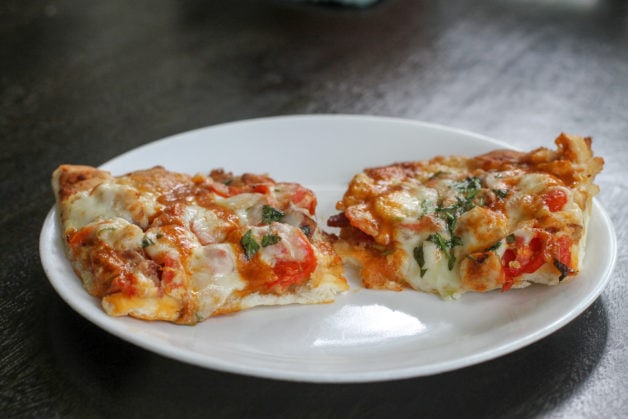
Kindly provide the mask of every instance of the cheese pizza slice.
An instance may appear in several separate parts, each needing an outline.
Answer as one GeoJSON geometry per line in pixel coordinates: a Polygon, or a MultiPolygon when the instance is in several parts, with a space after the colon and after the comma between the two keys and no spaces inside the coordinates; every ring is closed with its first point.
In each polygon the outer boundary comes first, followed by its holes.
{"type": "Polygon", "coordinates": [[[259,305],[271,305],[328,303],[348,288],[342,269],[342,262],[314,218],[317,201],[312,191],[296,183],[277,182],[265,175],[245,174],[238,176],[219,170],[203,175],[192,176],[156,167],[115,177],[108,172],[87,166],[62,165],[54,172],[52,182],[56,197],[66,254],[88,293],[100,299],[105,312],[113,316],[129,316],[149,320],[161,320],[184,324],[193,324],[212,316],[234,312],[259,305]]]}
{"type": "Polygon", "coordinates": [[[339,238],[335,246],[340,255],[357,263],[364,285],[368,288],[398,290],[409,288],[437,294],[445,298],[456,298],[464,292],[519,288],[535,283],[554,285],[577,274],[581,270],[584,254],[588,220],[590,216],[593,196],[599,191],[593,179],[603,168],[603,158],[593,156],[590,139],[562,134],[556,140],[557,150],[540,148],[530,152],[499,150],[475,157],[441,156],[425,161],[400,163],[367,169],[353,178],[337,208],[341,212],[328,220],[328,225],[340,228],[339,238]]]}

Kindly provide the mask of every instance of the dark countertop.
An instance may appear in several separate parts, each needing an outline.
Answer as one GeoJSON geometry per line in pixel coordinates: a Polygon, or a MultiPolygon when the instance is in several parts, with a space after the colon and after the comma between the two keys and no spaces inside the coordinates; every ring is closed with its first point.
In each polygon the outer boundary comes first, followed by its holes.
{"type": "Polygon", "coordinates": [[[0,246],[2,257],[0,296],[0,416],[73,417],[459,417],[628,417],[628,310],[626,225],[628,136],[628,4],[619,0],[518,0],[450,1],[384,0],[370,8],[358,9],[283,1],[112,1],[104,2],[8,0],[0,4],[0,190],[2,201],[0,246]],[[475,366],[433,376],[368,384],[310,384],[267,380],[198,368],[148,352],[100,330],[68,307],[50,286],[39,261],[38,236],[44,217],[54,202],[48,181],[53,168],[64,162],[98,165],[131,148],[179,132],[223,122],[272,115],[313,113],[375,114],[421,120],[471,130],[526,149],[546,144],[562,131],[594,137],[594,150],[607,161],[599,180],[599,199],[615,225],[619,245],[617,264],[607,289],[583,314],[553,334],[521,350],[475,366]]]}

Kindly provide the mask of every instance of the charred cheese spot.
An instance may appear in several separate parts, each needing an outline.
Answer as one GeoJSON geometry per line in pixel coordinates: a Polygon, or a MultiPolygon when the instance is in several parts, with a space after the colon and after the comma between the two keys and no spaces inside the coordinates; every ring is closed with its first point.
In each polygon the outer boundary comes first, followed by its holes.
{"type": "Polygon", "coordinates": [[[470,254],[461,261],[460,268],[461,285],[464,290],[482,292],[502,287],[505,278],[500,259],[494,252],[476,252],[470,254]]]}
{"type": "Polygon", "coordinates": [[[456,234],[461,238],[463,245],[463,253],[472,253],[489,247],[497,242],[507,235],[510,227],[506,215],[500,212],[491,210],[483,207],[475,207],[460,216],[457,223],[456,234]]]}

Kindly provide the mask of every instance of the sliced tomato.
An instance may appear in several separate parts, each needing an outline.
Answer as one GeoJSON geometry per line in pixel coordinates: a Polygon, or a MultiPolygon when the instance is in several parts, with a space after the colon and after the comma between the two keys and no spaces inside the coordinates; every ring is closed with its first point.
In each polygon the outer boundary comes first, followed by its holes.
{"type": "Polygon", "coordinates": [[[278,285],[284,288],[293,284],[297,284],[309,278],[316,268],[317,264],[316,258],[313,249],[308,243],[305,256],[298,260],[277,260],[272,269],[278,279],[269,283],[267,287],[272,288],[278,285]]]}
{"type": "MultiPolygon", "coordinates": [[[[285,224],[279,223],[273,223],[273,232],[281,237],[279,241],[266,247],[262,247],[259,252],[261,261],[269,267],[272,271],[272,280],[266,282],[267,289],[271,289],[277,286],[284,288],[293,284],[298,284],[309,278],[316,268],[317,264],[316,256],[313,247],[303,232],[299,228],[285,224]]],[[[265,227],[256,231],[257,235],[265,230],[265,227]]]]}
{"type": "Polygon", "coordinates": [[[549,246],[549,250],[553,259],[553,263],[557,270],[560,272],[559,281],[563,280],[567,276],[575,272],[571,266],[572,261],[571,248],[573,242],[571,238],[567,236],[561,236],[551,241],[549,246]]]}
{"type": "Polygon", "coordinates": [[[292,193],[290,200],[295,206],[308,210],[311,215],[314,215],[317,203],[316,197],[312,191],[302,186],[297,184],[293,184],[293,188],[292,193]]]}
{"type": "Polygon", "coordinates": [[[257,184],[251,186],[251,192],[256,193],[258,193],[266,195],[270,193],[272,185],[268,184],[257,184]]]}
{"type": "Polygon", "coordinates": [[[550,211],[553,212],[560,211],[564,207],[568,200],[566,193],[561,189],[552,189],[542,195],[542,199],[545,205],[547,205],[550,211]]]}
{"type": "Polygon", "coordinates": [[[502,290],[506,291],[511,288],[514,282],[514,278],[526,273],[532,273],[539,269],[545,262],[545,246],[544,241],[539,234],[527,242],[521,236],[516,236],[514,246],[507,249],[502,256],[502,264],[506,277],[502,290]]]}
{"type": "Polygon", "coordinates": [[[273,268],[273,272],[276,274],[278,279],[269,283],[267,287],[271,288],[277,285],[284,287],[294,284],[299,283],[305,279],[307,279],[314,270],[316,266],[316,262],[313,255],[309,255],[306,259],[298,261],[278,261],[273,268]]]}
{"type": "Polygon", "coordinates": [[[570,237],[566,236],[559,236],[554,242],[554,257],[561,263],[566,266],[571,266],[571,249],[572,241],[570,237]]]}
{"type": "Polygon", "coordinates": [[[163,263],[162,270],[162,274],[161,278],[163,282],[167,283],[171,283],[176,275],[176,272],[180,264],[174,259],[167,255],[164,255],[162,262],[163,263]]]}

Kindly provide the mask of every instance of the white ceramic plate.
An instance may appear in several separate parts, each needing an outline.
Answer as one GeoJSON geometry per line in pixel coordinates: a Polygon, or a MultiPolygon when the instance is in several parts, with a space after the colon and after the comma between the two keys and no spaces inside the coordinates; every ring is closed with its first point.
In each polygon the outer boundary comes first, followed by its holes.
{"type": "MultiPolygon", "coordinates": [[[[599,295],[608,281],[615,261],[616,245],[615,234],[606,212],[595,201],[584,268],[577,279],[556,287],[535,286],[506,293],[466,294],[458,301],[446,302],[434,296],[410,291],[400,292],[363,290],[354,275],[349,272],[351,290],[331,305],[266,307],[210,319],[193,327],[106,316],[97,301],[85,292],[64,256],[54,209],[48,215],[41,232],[40,249],[43,266],[53,286],[65,301],[83,316],[110,333],[159,354],[203,367],[261,377],[314,382],[364,382],[427,375],[464,367],[511,352],[550,334],[583,312],[599,295]]],[[[161,164],[172,170],[193,173],[221,167],[234,172],[267,172],[278,181],[296,181],[311,187],[319,196],[319,218],[323,225],[353,174],[369,166],[388,164],[396,161],[424,159],[439,154],[459,154],[474,155],[507,145],[485,137],[444,127],[404,120],[375,117],[327,115],[268,118],[231,123],[188,132],[148,144],[117,157],[101,167],[117,174],[161,164]]]]}

